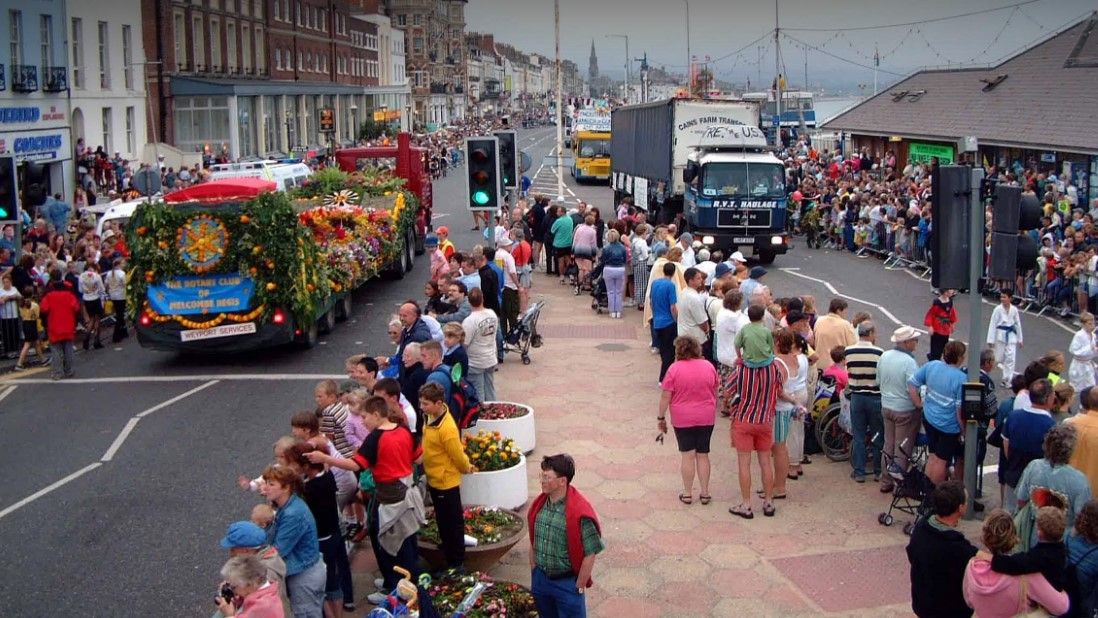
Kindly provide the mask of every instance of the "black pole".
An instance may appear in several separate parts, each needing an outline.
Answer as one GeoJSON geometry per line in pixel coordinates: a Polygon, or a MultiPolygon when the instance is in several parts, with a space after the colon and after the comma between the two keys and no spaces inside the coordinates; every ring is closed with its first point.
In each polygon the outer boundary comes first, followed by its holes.
{"type": "MultiPolygon", "coordinates": [[[[163,21],[162,6],[164,0],[155,0],[154,4],[155,8],[157,51],[157,57],[158,119],[160,130],[158,135],[153,139],[166,140],[167,126],[167,116],[165,112],[166,104],[166,98],[163,85],[164,81],[163,69],[164,65],[164,48],[163,21]]],[[[147,71],[147,66],[142,66],[143,71],[147,71]]]]}

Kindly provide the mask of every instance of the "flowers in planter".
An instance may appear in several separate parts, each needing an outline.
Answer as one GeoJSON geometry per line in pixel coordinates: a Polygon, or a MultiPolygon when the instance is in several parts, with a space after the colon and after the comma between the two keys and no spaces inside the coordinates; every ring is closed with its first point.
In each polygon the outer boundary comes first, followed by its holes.
{"type": "Polygon", "coordinates": [[[461,575],[451,572],[428,588],[428,592],[437,610],[443,615],[451,615],[458,607],[469,592],[481,581],[489,584],[469,612],[464,615],[468,618],[493,618],[497,617],[532,618],[538,616],[533,597],[529,590],[518,584],[510,582],[495,582],[486,574],[477,572],[461,575]]]}
{"type": "Polygon", "coordinates": [[[477,468],[478,472],[486,472],[502,470],[518,465],[521,459],[521,452],[511,438],[505,438],[498,432],[479,431],[476,435],[464,437],[464,449],[472,464],[477,468]]]}
{"type": "Polygon", "coordinates": [[[512,403],[494,402],[488,402],[481,405],[479,417],[480,420],[506,420],[518,418],[527,415],[530,411],[528,407],[512,403]]]}
{"type": "MultiPolygon", "coordinates": [[[[522,529],[522,522],[513,513],[493,507],[473,506],[464,508],[464,516],[465,534],[476,538],[479,545],[496,543],[515,534],[522,529]]],[[[432,511],[428,516],[428,523],[419,532],[421,539],[439,546],[441,541],[436,520],[432,511]]]]}

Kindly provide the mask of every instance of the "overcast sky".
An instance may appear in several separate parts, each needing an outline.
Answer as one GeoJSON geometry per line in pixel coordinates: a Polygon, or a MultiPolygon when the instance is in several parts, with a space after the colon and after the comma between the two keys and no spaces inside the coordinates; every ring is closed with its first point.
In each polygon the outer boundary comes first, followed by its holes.
{"type": "MultiPolygon", "coordinates": [[[[890,71],[905,73],[917,67],[951,63],[984,64],[994,62],[1096,8],[1094,0],[1039,0],[1021,7],[958,19],[884,29],[843,32],[794,30],[798,28],[847,28],[911,22],[1010,5],[1020,0],[917,0],[780,0],[780,27],[790,29],[788,34],[822,50],[864,65],[872,65],[875,45],[879,51],[882,82],[890,71]]],[[[585,73],[591,42],[595,42],[601,71],[622,76],[625,60],[625,41],[620,38],[606,38],[606,34],[628,34],[631,56],[638,58],[647,50],[650,62],[681,73],[687,63],[685,3],[679,0],[560,0],[562,56],[577,61],[585,73]]],[[[773,3],[738,0],[690,0],[691,54],[716,60],[739,49],[774,28],[773,3]]],[[[526,51],[554,55],[553,2],[546,0],[470,0],[466,7],[467,31],[492,32],[499,41],[511,43],[526,51]]],[[[719,78],[740,82],[749,77],[755,83],[760,72],[757,44],[712,64],[719,78]]],[[[863,79],[873,73],[810,48],[808,52],[809,81],[826,80],[829,76],[863,79]]],[[[781,47],[787,74],[795,85],[804,81],[805,49],[783,37],[781,47]]],[[[758,44],[765,46],[760,74],[768,84],[774,73],[773,37],[758,44]]]]}

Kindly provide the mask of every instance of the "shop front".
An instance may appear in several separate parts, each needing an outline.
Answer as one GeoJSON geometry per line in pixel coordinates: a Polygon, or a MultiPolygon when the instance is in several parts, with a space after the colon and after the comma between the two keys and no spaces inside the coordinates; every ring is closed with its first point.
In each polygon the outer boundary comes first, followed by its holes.
{"type": "Polygon", "coordinates": [[[75,189],[75,173],[73,163],[73,149],[67,107],[47,102],[28,103],[19,105],[0,106],[0,155],[13,155],[18,165],[18,179],[25,205],[33,206],[36,201],[40,203],[46,195],[61,194],[66,201],[70,200],[75,189]]]}

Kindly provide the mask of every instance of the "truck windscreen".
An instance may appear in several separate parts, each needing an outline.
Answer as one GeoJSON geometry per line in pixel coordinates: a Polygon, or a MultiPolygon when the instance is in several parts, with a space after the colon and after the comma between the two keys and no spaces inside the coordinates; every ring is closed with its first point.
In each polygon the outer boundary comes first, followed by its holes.
{"type": "Polygon", "coordinates": [[[701,194],[707,197],[729,197],[780,198],[785,197],[784,169],[780,164],[735,162],[706,163],[701,174],[701,194]]]}
{"type": "Polygon", "coordinates": [[[603,157],[610,157],[610,144],[609,140],[588,140],[584,139],[579,141],[578,152],[578,156],[586,158],[603,157]]]}

